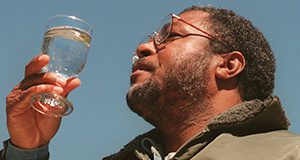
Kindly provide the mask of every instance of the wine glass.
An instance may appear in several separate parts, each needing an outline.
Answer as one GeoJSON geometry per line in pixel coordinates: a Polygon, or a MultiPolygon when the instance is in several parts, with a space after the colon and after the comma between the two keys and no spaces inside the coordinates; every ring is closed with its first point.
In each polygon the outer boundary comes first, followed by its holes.
{"type": "MultiPolygon", "coordinates": [[[[42,47],[42,53],[50,56],[50,61],[47,66],[43,67],[42,72],[53,72],[64,78],[75,77],[82,71],[85,65],[87,57],[88,50],[90,46],[92,30],[89,24],[82,20],[74,16],[62,15],[58,15],[49,19],[46,28],[44,35],[42,47]]],[[[57,94],[51,93],[42,93],[33,95],[31,105],[36,111],[45,115],[55,117],[60,117],[68,115],[73,111],[73,104],[65,98],[57,94]]]]}

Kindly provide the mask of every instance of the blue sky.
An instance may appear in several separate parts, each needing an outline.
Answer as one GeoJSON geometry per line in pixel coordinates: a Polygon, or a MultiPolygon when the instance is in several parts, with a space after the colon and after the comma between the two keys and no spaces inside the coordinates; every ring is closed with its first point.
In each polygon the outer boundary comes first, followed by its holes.
{"type": "Polygon", "coordinates": [[[82,85],[70,94],[69,98],[75,106],[75,111],[69,116],[64,118],[60,129],[50,145],[51,157],[56,160],[73,159],[97,159],[115,152],[134,137],[152,128],[149,124],[128,109],[125,98],[129,83],[129,76],[131,68],[131,54],[140,40],[147,34],[154,30],[162,18],[170,12],[177,13],[183,9],[192,5],[205,5],[209,4],[234,10],[239,14],[251,20],[265,35],[269,41],[277,60],[276,83],[274,94],[279,96],[292,124],[290,130],[300,134],[300,92],[300,71],[299,67],[300,51],[299,31],[300,25],[300,2],[296,0],[276,0],[272,1],[250,0],[237,1],[231,0],[214,1],[202,0],[177,0],[169,1],[153,0],[149,1],[141,0],[124,1],[120,0],[58,0],[44,1],[30,0],[26,1],[16,0],[2,0],[0,4],[0,41],[1,55],[0,64],[1,68],[0,85],[0,141],[9,138],[6,127],[5,116],[5,97],[14,86],[22,79],[25,65],[32,57],[39,53],[44,30],[47,19],[52,16],[59,14],[75,15],[89,22],[94,27],[94,33],[87,63],[84,70],[80,75],[82,85]]]}

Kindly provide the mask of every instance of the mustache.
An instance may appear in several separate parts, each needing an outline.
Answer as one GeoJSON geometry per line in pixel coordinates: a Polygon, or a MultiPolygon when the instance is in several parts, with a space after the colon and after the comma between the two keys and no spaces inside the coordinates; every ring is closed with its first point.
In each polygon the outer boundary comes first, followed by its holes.
{"type": "Polygon", "coordinates": [[[147,60],[144,58],[142,58],[137,61],[136,62],[132,67],[132,72],[136,71],[137,70],[144,70],[150,72],[151,72],[155,71],[158,67],[153,63],[149,61],[145,61],[147,60]]]}

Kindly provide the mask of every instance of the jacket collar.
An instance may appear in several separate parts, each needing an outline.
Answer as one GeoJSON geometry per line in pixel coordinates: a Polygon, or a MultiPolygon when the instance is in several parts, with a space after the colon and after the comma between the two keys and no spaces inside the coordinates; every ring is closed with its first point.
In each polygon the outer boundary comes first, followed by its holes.
{"type": "Polygon", "coordinates": [[[252,132],[256,133],[257,132],[263,132],[281,129],[287,129],[290,124],[287,118],[283,109],[282,109],[280,101],[278,97],[273,97],[271,96],[266,99],[262,101],[257,99],[249,101],[246,101],[235,106],[215,118],[209,123],[208,128],[211,130],[219,130],[223,132],[233,132],[238,134],[249,134],[252,132]],[[237,132],[242,131],[241,133],[237,132]]]}
{"type": "Polygon", "coordinates": [[[260,133],[277,130],[286,130],[290,124],[288,120],[282,107],[278,97],[273,97],[271,96],[266,99],[262,101],[260,100],[256,100],[246,101],[235,106],[215,118],[211,121],[206,129],[197,135],[180,148],[175,155],[177,159],[189,159],[204,148],[219,135],[223,133],[229,133],[238,136],[243,136],[251,134],[260,133]]]}
{"type": "Polygon", "coordinates": [[[243,102],[233,107],[227,111],[221,114],[215,118],[208,124],[207,128],[198,134],[183,145],[177,152],[175,156],[179,159],[190,159],[190,157],[198,152],[204,148],[219,135],[222,133],[230,133],[237,136],[241,136],[258,133],[262,133],[277,130],[286,130],[290,124],[281,105],[279,98],[271,96],[262,101],[257,99],[243,102]]]}

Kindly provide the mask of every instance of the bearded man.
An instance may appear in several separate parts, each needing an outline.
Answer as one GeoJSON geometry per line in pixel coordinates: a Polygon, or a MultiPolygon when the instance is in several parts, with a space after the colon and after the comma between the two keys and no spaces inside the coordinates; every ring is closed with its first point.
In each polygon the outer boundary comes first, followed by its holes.
{"type": "MultiPolygon", "coordinates": [[[[229,10],[210,7],[193,6],[186,9],[178,15],[170,14],[164,18],[157,30],[149,35],[139,44],[133,57],[132,75],[130,75],[131,85],[127,95],[128,106],[133,111],[150,123],[156,128],[137,137],[118,152],[102,159],[109,160],[130,160],[134,159],[151,160],[168,159],[181,160],[191,159],[196,160],[208,159],[216,160],[285,159],[300,159],[300,137],[288,131],[289,122],[285,116],[278,97],[272,95],[274,86],[275,59],[268,43],[261,32],[253,26],[251,22],[229,10]]],[[[29,110],[29,98],[32,94],[50,91],[65,96],[80,84],[79,79],[75,78],[64,81],[54,74],[48,73],[40,73],[40,69],[49,62],[49,57],[42,55],[35,57],[27,66],[25,79],[9,94],[7,99],[8,127],[11,138],[4,147],[3,158],[7,160],[20,158],[22,154],[40,160],[49,159],[48,144],[59,128],[60,119],[51,119],[32,111],[26,114],[25,109],[29,110]],[[48,127],[44,127],[39,123],[46,123],[48,127]]]]}

